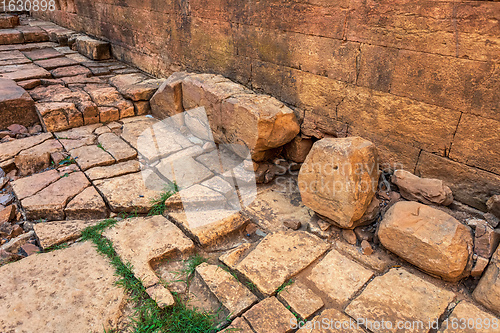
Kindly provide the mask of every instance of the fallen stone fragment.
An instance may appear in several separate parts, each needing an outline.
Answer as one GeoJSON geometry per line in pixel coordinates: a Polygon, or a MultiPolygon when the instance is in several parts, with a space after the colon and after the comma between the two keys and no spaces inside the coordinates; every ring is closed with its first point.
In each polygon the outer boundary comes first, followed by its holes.
{"type": "Polygon", "coordinates": [[[0,205],[6,206],[12,204],[14,202],[14,198],[13,195],[9,194],[5,194],[0,196],[0,205]]]}
{"type": "Polygon", "coordinates": [[[146,293],[157,303],[158,307],[163,308],[165,308],[171,306],[175,304],[175,300],[170,291],[163,286],[161,285],[156,285],[149,287],[146,289],[146,293]]]}
{"type": "Polygon", "coordinates": [[[89,186],[90,184],[85,176],[82,172],[74,172],[61,178],[47,187],[35,194],[22,200],[21,204],[25,210],[27,218],[33,220],[41,219],[56,220],[64,220],[64,209],[69,200],[89,186]]]}
{"type": "Polygon", "coordinates": [[[107,152],[112,155],[117,162],[121,162],[135,158],[137,155],[137,151],[124,141],[120,137],[113,133],[104,133],[99,136],[98,141],[104,149],[107,152]]]}
{"type": "Polygon", "coordinates": [[[230,320],[240,315],[254,304],[258,302],[258,298],[246,288],[234,277],[229,273],[217,265],[211,265],[204,263],[196,267],[196,271],[201,277],[212,293],[216,296],[219,301],[230,313],[230,320]]]}
{"type": "Polygon", "coordinates": [[[374,251],[369,242],[365,240],[364,239],[361,243],[361,250],[364,255],[369,255],[373,254],[374,251]]]}
{"type": "Polygon", "coordinates": [[[349,229],[342,229],[342,236],[348,243],[352,245],[356,245],[357,241],[357,239],[356,235],[353,230],[349,229]]]}
{"type": "Polygon", "coordinates": [[[500,242],[500,230],[496,230],[491,227],[486,221],[478,219],[473,219],[466,222],[475,230],[474,235],[474,253],[485,258],[490,258],[495,251],[498,246],[500,242]]]}
{"type": "Polygon", "coordinates": [[[455,297],[454,293],[438,287],[402,269],[392,269],[387,273],[372,280],[361,294],[348,305],[345,311],[351,318],[365,318],[365,327],[374,332],[380,333],[389,331],[384,327],[373,325],[374,321],[379,323],[383,321],[393,323],[392,331],[397,332],[396,323],[400,321],[413,323],[421,321],[425,326],[417,326],[405,327],[404,332],[427,332],[429,328],[427,323],[437,321],[455,297]]]}
{"type": "Polygon", "coordinates": [[[92,185],[84,190],[76,196],[69,202],[64,210],[67,219],[77,220],[96,219],[102,219],[106,218],[108,214],[106,206],[102,198],[92,185]]]}
{"type": "Polygon", "coordinates": [[[457,281],[466,274],[472,263],[471,259],[473,246],[473,242],[470,228],[462,224],[451,216],[444,212],[416,202],[408,201],[403,201],[395,203],[387,212],[379,227],[378,234],[380,241],[384,247],[428,273],[442,278],[449,281],[457,281]]]}
{"type": "Polygon", "coordinates": [[[105,60],[110,58],[111,56],[110,46],[109,42],[107,42],[95,39],[88,36],[78,36],[75,40],[75,47],[78,52],[89,58],[93,60],[105,60]]]}
{"type": "Polygon", "coordinates": [[[0,320],[0,331],[5,332],[14,331],[35,332],[40,331],[41,326],[45,330],[53,332],[92,332],[96,333],[115,328],[122,313],[122,309],[126,296],[122,288],[116,285],[117,278],[115,271],[106,258],[98,253],[90,242],[86,242],[71,247],[67,249],[31,256],[20,261],[0,267],[0,284],[10,292],[2,295],[3,300],[0,304],[0,312],[5,314],[0,320]],[[54,316],[55,306],[59,312],[54,316]]]}
{"type": "Polygon", "coordinates": [[[406,200],[419,201],[425,204],[435,204],[447,206],[453,202],[453,197],[451,189],[448,186],[444,185],[442,181],[437,179],[421,178],[405,170],[396,170],[391,179],[394,184],[397,185],[400,190],[401,194],[406,200]]]}
{"type": "Polygon", "coordinates": [[[13,226],[12,230],[8,236],[12,239],[13,238],[15,238],[23,234],[24,232],[23,228],[19,225],[18,226],[17,224],[13,226]]]}
{"type": "Polygon", "coordinates": [[[307,279],[313,282],[319,290],[325,293],[336,303],[343,307],[353,295],[362,288],[362,286],[372,278],[374,273],[341,254],[335,250],[331,250],[313,269],[307,279]]]}
{"type": "Polygon", "coordinates": [[[13,220],[15,218],[16,214],[16,206],[14,205],[7,205],[9,206],[2,208],[1,206],[0,209],[0,224],[4,222],[8,222],[13,220]]]}
{"type": "Polygon", "coordinates": [[[212,210],[197,210],[178,213],[169,213],[168,216],[178,225],[182,227],[185,232],[198,241],[198,243],[205,247],[213,246],[217,245],[220,241],[244,228],[248,221],[249,220],[236,210],[214,209],[212,210]]]}
{"type": "Polygon", "coordinates": [[[254,306],[242,315],[250,324],[253,330],[258,333],[276,332],[285,333],[292,332],[291,324],[295,319],[294,315],[288,310],[274,297],[269,297],[254,306]]]}
{"type": "Polygon", "coordinates": [[[84,172],[91,180],[97,180],[106,178],[110,178],[123,175],[137,172],[140,170],[140,166],[139,162],[135,160],[118,163],[108,166],[98,167],[94,167],[89,169],[84,172]]]}
{"type": "Polygon", "coordinates": [[[297,163],[303,163],[305,160],[312,147],[313,143],[312,139],[308,139],[302,138],[299,134],[291,141],[284,146],[284,153],[286,158],[293,161],[297,163]]]}
{"type": "Polygon", "coordinates": [[[371,202],[377,189],[378,179],[378,163],[377,150],[372,143],[359,137],[337,138],[338,139],[328,138],[315,142],[312,148],[300,170],[298,182],[303,203],[316,212],[328,218],[340,227],[352,229],[358,226],[357,222],[361,219],[371,202]]]}
{"type": "Polygon", "coordinates": [[[27,243],[27,242],[30,238],[34,236],[34,233],[35,232],[31,231],[26,233],[18,235],[14,238],[0,247],[0,251],[5,251],[15,253],[18,251],[20,247],[27,243]]]}
{"type": "Polygon", "coordinates": [[[476,262],[471,271],[471,276],[474,277],[478,277],[482,275],[487,266],[489,262],[489,259],[478,256],[476,260],[476,262]]]}
{"type": "Polygon", "coordinates": [[[301,271],[308,266],[330,248],[330,245],[315,236],[303,231],[294,231],[292,232],[279,232],[266,236],[253,251],[248,254],[241,262],[237,264],[236,269],[254,283],[261,292],[266,295],[271,295],[287,280],[301,271]]]}
{"type": "Polygon", "coordinates": [[[500,247],[495,252],[491,259],[490,263],[484,273],[472,295],[475,300],[484,306],[498,315],[500,315],[500,247]]]}
{"type": "Polygon", "coordinates": [[[290,285],[286,286],[283,290],[279,292],[277,296],[279,300],[286,302],[291,308],[295,312],[303,319],[309,319],[311,315],[323,307],[324,303],[323,300],[304,284],[298,281],[296,281],[290,285]]]}
{"type": "Polygon", "coordinates": [[[140,279],[145,287],[147,288],[161,282],[157,276],[151,265],[169,255],[181,255],[185,257],[191,254],[194,249],[194,243],[188,238],[173,224],[160,214],[156,216],[132,218],[121,221],[114,227],[104,232],[104,236],[112,241],[114,247],[117,253],[124,262],[130,262],[133,266],[133,270],[136,277],[140,279]]]}
{"type": "Polygon", "coordinates": [[[40,248],[37,246],[33,244],[28,243],[24,245],[19,248],[23,251],[29,256],[36,253],[40,252],[40,248]]]}
{"type": "Polygon", "coordinates": [[[301,228],[301,222],[297,220],[293,219],[288,219],[283,222],[283,225],[288,228],[293,230],[297,230],[301,228]]]}
{"type": "MultiPolygon", "coordinates": [[[[138,172],[124,175],[108,179],[98,180],[94,182],[99,191],[103,194],[105,200],[113,212],[117,213],[122,212],[136,212],[140,214],[148,213],[152,208],[154,204],[152,200],[156,199],[161,193],[161,189],[157,190],[149,189],[145,184],[142,173],[138,172]]],[[[165,184],[161,179],[157,178],[156,181],[159,184],[165,184]]]]}
{"type": "Polygon", "coordinates": [[[453,310],[449,317],[442,323],[438,332],[447,333],[452,333],[457,332],[457,324],[460,328],[460,333],[491,333],[498,332],[498,326],[493,324],[498,322],[498,318],[484,311],[483,311],[473,304],[467,301],[461,301],[453,310]],[[460,326],[462,323],[467,323],[464,325],[460,326]]]}
{"type": "Polygon", "coordinates": [[[84,146],[71,150],[70,153],[82,170],[86,170],[93,167],[110,165],[115,163],[115,160],[109,153],[95,145],[89,146],[84,146]]]}

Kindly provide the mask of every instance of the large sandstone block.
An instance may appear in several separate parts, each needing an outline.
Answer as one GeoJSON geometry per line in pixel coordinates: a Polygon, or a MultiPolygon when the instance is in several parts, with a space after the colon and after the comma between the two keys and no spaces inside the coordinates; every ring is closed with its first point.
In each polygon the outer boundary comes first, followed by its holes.
{"type": "Polygon", "coordinates": [[[22,88],[16,84],[14,80],[0,78],[0,128],[5,128],[15,123],[28,127],[39,121],[39,119],[35,109],[35,103],[28,93],[22,88]]]}
{"type": "Polygon", "coordinates": [[[378,178],[378,159],[376,147],[370,142],[359,137],[349,137],[351,138],[333,139],[329,138],[318,141],[314,144],[299,172],[299,188],[303,203],[316,212],[327,217],[340,227],[352,229],[358,226],[357,221],[361,219],[372,200],[377,190],[378,178]]]}
{"type": "Polygon", "coordinates": [[[150,101],[152,115],[161,120],[184,111],[182,100],[182,81],[191,74],[186,72],[175,72],[166,80],[165,80],[152,97],[150,101]]]}
{"type": "Polygon", "coordinates": [[[110,43],[94,39],[88,36],[80,36],[76,38],[75,43],[76,50],[85,56],[93,60],[105,60],[110,58],[111,56],[110,43]]]}
{"type": "Polygon", "coordinates": [[[377,233],[381,243],[389,250],[428,273],[450,281],[456,281],[468,274],[467,269],[470,269],[473,244],[471,229],[444,212],[416,202],[404,201],[395,204],[387,211],[377,233]]]}

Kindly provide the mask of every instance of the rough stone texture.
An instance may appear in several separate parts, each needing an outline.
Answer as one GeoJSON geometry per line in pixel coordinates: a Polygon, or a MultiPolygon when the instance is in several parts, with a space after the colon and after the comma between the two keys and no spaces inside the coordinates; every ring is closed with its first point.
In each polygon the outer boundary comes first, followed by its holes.
{"type": "Polygon", "coordinates": [[[115,284],[117,279],[114,269],[105,258],[97,252],[89,241],[66,249],[43,254],[33,255],[21,261],[0,267],[0,284],[10,292],[2,295],[3,300],[0,304],[0,310],[4,315],[0,320],[0,330],[4,332],[12,332],[16,331],[35,332],[41,328],[53,332],[66,332],[70,331],[87,332],[100,332],[104,329],[109,330],[115,327],[120,317],[125,298],[123,290],[115,284]],[[58,315],[53,315],[56,310],[58,315]]]}
{"type": "MultiPolygon", "coordinates": [[[[428,321],[434,321],[442,315],[450,303],[454,300],[455,296],[452,292],[446,290],[438,287],[410,273],[403,269],[391,269],[389,272],[382,276],[376,278],[365,288],[363,292],[350,303],[344,311],[353,318],[363,318],[373,321],[390,321],[394,324],[391,332],[402,332],[403,330],[396,330],[396,322],[403,320],[416,321],[420,320],[427,326],[419,328],[418,326],[408,329],[404,328],[404,332],[428,332],[428,321]]],[[[374,332],[388,332],[385,329],[373,327],[369,328],[374,332]]]]}
{"type": "Polygon", "coordinates": [[[195,248],[193,242],[182,233],[177,227],[161,215],[144,218],[140,217],[136,218],[126,219],[120,222],[114,227],[104,232],[104,236],[111,240],[117,253],[123,261],[130,262],[133,266],[134,274],[142,281],[143,285],[147,288],[156,284],[160,281],[153,269],[152,265],[159,260],[169,255],[177,255],[181,254],[185,256],[191,254],[195,248]]]}
{"type": "Polygon", "coordinates": [[[150,101],[152,114],[158,119],[162,120],[184,111],[182,100],[182,80],[191,74],[184,72],[175,72],[164,81],[152,97],[150,101]]]}
{"type": "Polygon", "coordinates": [[[18,179],[12,182],[12,186],[17,198],[21,200],[34,194],[38,192],[52,183],[59,179],[67,172],[72,172],[76,170],[75,166],[71,166],[55,170],[55,169],[47,171],[27,177],[18,179]]]}
{"type": "Polygon", "coordinates": [[[487,221],[478,219],[467,220],[467,224],[475,230],[474,235],[474,253],[485,258],[490,258],[498,246],[500,241],[500,230],[493,229],[488,223],[487,221]]]}
{"type": "Polygon", "coordinates": [[[65,213],[66,219],[80,220],[106,218],[108,214],[106,206],[102,198],[92,185],[84,190],[72,199],[67,205],[65,209],[65,213]]]}
{"type": "Polygon", "coordinates": [[[297,163],[303,163],[305,160],[312,147],[313,143],[312,139],[305,139],[300,136],[296,136],[294,139],[284,146],[284,153],[287,159],[291,160],[297,163]]]}
{"type": "Polygon", "coordinates": [[[98,141],[101,144],[105,151],[112,155],[117,162],[121,162],[135,158],[137,155],[137,151],[115,134],[113,133],[104,133],[99,136],[98,141]]]}
{"type": "MultiPolygon", "coordinates": [[[[132,102],[123,98],[123,96],[113,87],[103,87],[91,88],[85,88],[85,89],[92,99],[94,103],[101,107],[113,107],[119,109],[120,119],[122,118],[134,116],[134,107],[132,102]]],[[[110,119],[106,121],[117,120],[115,119],[110,119]]]]}
{"type": "Polygon", "coordinates": [[[321,298],[301,282],[296,281],[288,286],[278,293],[277,297],[282,301],[286,302],[291,308],[295,312],[300,315],[300,317],[304,319],[308,319],[314,313],[323,307],[324,303],[321,298]]]}
{"type": "Polygon", "coordinates": [[[0,128],[5,128],[14,123],[26,126],[30,126],[39,120],[35,110],[35,105],[33,100],[25,90],[16,84],[13,80],[0,78],[0,110],[2,110],[2,116],[0,120],[0,128]]]}
{"type": "Polygon", "coordinates": [[[146,289],[146,293],[155,301],[160,308],[164,308],[172,305],[175,304],[175,300],[173,296],[168,289],[167,289],[162,285],[155,285],[146,289]]]}
{"type": "Polygon", "coordinates": [[[295,319],[294,315],[289,311],[274,297],[269,297],[254,306],[242,315],[250,324],[253,330],[258,333],[287,333],[292,331],[290,323],[295,319]]]}
{"type": "Polygon", "coordinates": [[[97,180],[106,178],[110,178],[127,174],[132,173],[138,172],[140,170],[140,166],[139,162],[135,160],[123,162],[108,166],[98,167],[94,167],[89,169],[84,172],[91,180],[97,180]]]}
{"type": "Polygon", "coordinates": [[[77,109],[74,103],[60,102],[51,102],[47,103],[36,103],[36,110],[42,120],[42,125],[46,131],[59,131],[74,127],[82,126],[84,123],[82,114],[77,109]]]}
{"type": "Polygon", "coordinates": [[[378,234],[380,241],[384,247],[430,274],[438,276],[446,280],[455,281],[462,278],[471,264],[471,259],[473,244],[471,229],[444,212],[416,202],[398,202],[387,211],[379,227],[378,234]]]}
{"type": "Polygon", "coordinates": [[[499,330],[498,318],[489,314],[489,313],[483,311],[471,303],[466,301],[461,301],[454,309],[450,316],[448,317],[448,321],[445,321],[438,332],[449,333],[457,332],[457,328],[460,328],[460,332],[467,333],[493,333],[499,330]],[[465,325],[461,324],[465,322],[465,325]]]}
{"type": "Polygon", "coordinates": [[[442,180],[436,179],[420,178],[404,170],[396,170],[391,180],[399,189],[402,197],[408,200],[419,201],[425,204],[435,204],[447,206],[453,202],[453,196],[450,188],[443,184],[442,180]]]}
{"type": "Polygon", "coordinates": [[[111,57],[110,47],[110,43],[94,39],[88,36],[78,36],[75,41],[75,46],[77,51],[87,57],[93,60],[105,60],[111,57]]]}
{"type": "Polygon", "coordinates": [[[86,170],[93,167],[110,165],[115,163],[115,159],[107,152],[96,145],[92,145],[88,146],[84,146],[71,150],[70,153],[82,170],[86,170]]]}
{"type": "Polygon", "coordinates": [[[222,331],[220,332],[225,333],[237,332],[244,333],[254,333],[254,332],[249,325],[244,319],[240,317],[241,318],[237,318],[231,323],[232,324],[222,331]]]}
{"type": "Polygon", "coordinates": [[[240,262],[236,265],[236,269],[254,283],[261,292],[266,295],[270,295],[288,279],[301,271],[322,255],[330,246],[317,237],[308,233],[300,231],[292,232],[279,232],[266,236],[255,249],[251,252],[240,262]]]}
{"type": "Polygon", "coordinates": [[[337,324],[338,325],[344,324],[344,326],[337,326],[334,331],[340,330],[344,333],[361,333],[365,332],[361,328],[357,328],[356,321],[346,315],[340,311],[332,308],[324,310],[321,314],[313,318],[308,322],[305,323],[304,327],[296,331],[299,333],[324,333],[331,332],[331,330],[318,329],[325,321],[329,324],[333,322],[333,325],[337,324]],[[351,321],[355,323],[354,327],[350,325],[351,321]]]}
{"type": "Polygon", "coordinates": [[[475,300],[498,315],[500,315],[500,248],[498,248],[492,258],[488,267],[482,277],[473,293],[473,296],[475,300]]]}
{"type": "Polygon", "coordinates": [[[352,296],[367,282],[373,277],[373,273],[352,260],[346,257],[335,250],[331,250],[313,269],[307,278],[315,284],[317,288],[327,295],[339,305],[343,307],[352,296]]]}
{"type": "Polygon", "coordinates": [[[33,220],[39,219],[60,220],[64,220],[64,209],[69,200],[89,186],[90,184],[85,176],[82,172],[74,172],[66,176],[61,178],[35,194],[22,200],[21,205],[25,210],[27,218],[33,220]]]}
{"type": "Polygon", "coordinates": [[[195,210],[178,213],[169,213],[169,217],[175,221],[179,225],[202,245],[207,247],[217,245],[217,242],[238,231],[244,227],[248,223],[248,219],[236,210],[219,209],[216,207],[212,207],[212,209],[204,210],[195,210]]]}
{"type": "Polygon", "coordinates": [[[135,73],[131,74],[118,75],[110,78],[109,83],[117,88],[117,89],[125,98],[130,99],[134,101],[149,101],[150,99],[162,83],[164,81],[160,79],[153,79],[143,74],[135,73]]]}
{"type": "Polygon", "coordinates": [[[488,200],[486,203],[488,210],[488,211],[494,215],[498,218],[500,218],[500,195],[495,195],[488,199],[488,200]]]}
{"type": "Polygon", "coordinates": [[[10,142],[0,143],[0,161],[4,161],[8,160],[12,158],[16,155],[23,150],[30,148],[47,140],[53,137],[51,133],[42,133],[42,134],[20,139],[15,140],[10,142]]]}
{"type": "Polygon", "coordinates": [[[24,150],[18,154],[15,158],[15,163],[18,170],[19,176],[23,177],[40,171],[45,169],[49,167],[50,163],[50,154],[56,152],[63,150],[63,146],[57,140],[53,139],[54,140],[48,140],[38,145],[28,149],[24,150]]]}
{"type": "Polygon", "coordinates": [[[229,273],[217,265],[211,265],[204,263],[196,267],[196,271],[201,277],[212,293],[216,296],[219,301],[230,313],[230,320],[240,315],[258,301],[258,298],[234,277],[229,273]]]}
{"type": "Polygon", "coordinates": [[[42,248],[42,249],[46,249],[52,246],[61,244],[70,241],[75,240],[81,236],[81,232],[86,228],[94,225],[100,222],[99,220],[66,220],[62,221],[53,221],[38,223],[34,224],[34,230],[42,248]]]}
{"type": "Polygon", "coordinates": [[[372,200],[377,189],[378,179],[378,160],[376,148],[371,142],[358,137],[352,137],[341,139],[323,139],[315,143],[300,170],[298,182],[303,203],[317,213],[327,217],[340,227],[352,229],[360,225],[356,222],[361,219],[372,200]]]}
{"type": "Polygon", "coordinates": [[[153,190],[146,187],[143,177],[141,173],[134,173],[112,178],[95,181],[94,183],[98,189],[103,195],[110,208],[114,212],[130,212],[137,211],[137,213],[148,213],[151,209],[153,205],[151,201],[159,196],[161,192],[161,188],[157,190],[153,190]]]}

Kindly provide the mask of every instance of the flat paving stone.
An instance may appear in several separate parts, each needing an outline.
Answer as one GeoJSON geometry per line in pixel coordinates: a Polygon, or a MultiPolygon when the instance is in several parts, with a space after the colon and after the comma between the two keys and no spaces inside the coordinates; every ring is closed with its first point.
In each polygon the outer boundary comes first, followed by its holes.
{"type": "Polygon", "coordinates": [[[103,133],[98,138],[98,143],[110,154],[114,157],[117,162],[121,162],[135,158],[137,155],[137,151],[124,141],[120,137],[113,133],[103,133]]]}
{"type": "Polygon", "coordinates": [[[206,211],[202,210],[198,211],[192,211],[176,213],[172,212],[168,214],[169,217],[185,230],[185,232],[198,241],[202,246],[207,247],[214,246],[220,241],[224,239],[228,236],[240,230],[248,223],[248,219],[235,210],[216,209],[206,211]]]}
{"type": "Polygon", "coordinates": [[[154,263],[170,255],[176,255],[189,256],[194,250],[194,243],[182,233],[180,229],[161,215],[149,217],[140,217],[122,220],[114,227],[104,232],[104,236],[112,241],[114,248],[121,259],[125,262],[130,262],[133,266],[133,270],[136,277],[140,279],[145,287],[147,288],[161,282],[152,267],[154,263]]]}
{"type": "Polygon", "coordinates": [[[70,66],[78,64],[77,62],[69,58],[65,57],[57,57],[59,58],[54,58],[34,61],[35,64],[48,70],[51,70],[60,67],[70,66]]]}
{"type": "Polygon", "coordinates": [[[196,267],[196,271],[201,277],[212,293],[216,296],[219,301],[230,313],[230,320],[240,315],[258,301],[257,297],[233,276],[219,266],[204,263],[196,267]]]}
{"type": "Polygon", "coordinates": [[[245,255],[247,255],[252,247],[252,243],[244,243],[225,253],[219,257],[219,260],[227,266],[233,270],[235,270],[236,269],[236,265],[243,259],[245,255]]]}
{"type": "Polygon", "coordinates": [[[242,315],[250,324],[253,330],[258,333],[285,333],[293,331],[291,323],[295,320],[295,316],[288,310],[274,297],[269,297],[254,306],[242,315]]]}
{"type": "Polygon", "coordinates": [[[0,163],[13,157],[23,150],[30,148],[43,142],[49,139],[53,138],[52,133],[42,133],[42,134],[16,140],[4,143],[0,143],[0,163]]]}
{"type": "Polygon", "coordinates": [[[42,48],[44,49],[39,49],[28,51],[23,51],[22,53],[28,58],[34,61],[41,60],[51,59],[54,58],[62,57],[65,55],[52,48],[42,48]]]}
{"type": "Polygon", "coordinates": [[[313,269],[307,279],[313,282],[319,290],[325,293],[340,306],[344,306],[349,299],[358,291],[362,288],[364,284],[372,278],[374,274],[369,270],[335,250],[331,250],[313,269]]]}
{"type": "Polygon", "coordinates": [[[52,78],[51,73],[46,70],[45,69],[40,67],[25,69],[20,70],[6,73],[0,74],[0,77],[8,79],[11,79],[15,81],[23,81],[33,79],[37,79],[52,78]]]}
{"type": "Polygon", "coordinates": [[[39,219],[58,220],[64,220],[64,209],[67,203],[74,197],[90,185],[90,184],[83,172],[77,171],[62,177],[34,195],[26,198],[21,201],[21,205],[25,210],[27,218],[33,220],[39,219]]]}
{"type": "Polygon", "coordinates": [[[0,332],[38,332],[42,331],[58,333],[75,332],[101,332],[115,328],[122,314],[122,310],[126,297],[123,290],[115,284],[118,279],[113,268],[105,257],[99,254],[90,242],[85,242],[66,249],[30,256],[20,261],[0,267],[0,286],[9,292],[2,293],[0,305],[0,332]]]}
{"type": "Polygon", "coordinates": [[[189,156],[181,156],[182,150],[160,161],[156,168],[162,175],[170,181],[176,183],[181,189],[201,182],[208,179],[214,175],[211,171],[193,158],[189,156]]]}
{"type": "Polygon", "coordinates": [[[106,218],[108,214],[106,206],[104,201],[100,195],[97,191],[93,186],[89,186],[84,190],[72,199],[67,205],[65,209],[65,215],[67,219],[82,219],[80,220],[89,219],[101,219],[106,218]]]}
{"type": "Polygon", "coordinates": [[[300,281],[296,281],[290,285],[286,286],[277,296],[279,300],[283,301],[290,306],[292,310],[298,314],[304,319],[309,319],[310,316],[323,307],[324,303],[323,300],[304,284],[300,281]]]}
{"type": "Polygon", "coordinates": [[[110,165],[116,162],[115,160],[109,153],[95,145],[91,145],[89,146],[84,146],[74,149],[70,151],[71,156],[75,159],[77,163],[84,171],[88,169],[93,167],[110,165]]]}
{"type": "Polygon", "coordinates": [[[353,318],[363,318],[372,322],[390,322],[393,328],[385,327],[366,327],[375,332],[429,332],[429,321],[434,321],[444,313],[448,306],[455,298],[454,293],[436,286],[402,269],[394,268],[384,275],[376,278],[368,284],[364,291],[349,304],[344,311],[353,318]],[[403,328],[397,328],[400,322],[404,324],[410,322],[410,326],[403,328]]]}
{"type": "Polygon", "coordinates": [[[299,333],[328,333],[332,332],[353,333],[364,333],[365,331],[357,324],[356,320],[349,317],[337,309],[332,308],[325,310],[319,315],[313,318],[304,324],[302,328],[297,331],[299,333]]]}
{"type": "Polygon", "coordinates": [[[232,322],[230,326],[220,332],[225,333],[237,332],[240,333],[254,333],[254,332],[250,326],[246,321],[246,320],[241,317],[237,318],[232,322]]]}
{"type": "Polygon", "coordinates": [[[70,241],[78,239],[81,235],[81,232],[88,227],[94,226],[101,221],[99,220],[64,220],[60,221],[55,221],[43,222],[34,224],[34,230],[42,248],[42,249],[46,249],[52,246],[61,244],[70,241]]]}
{"type": "Polygon", "coordinates": [[[91,74],[90,70],[85,67],[78,65],[73,65],[75,66],[70,66],[57,68],[52,70],[50,72],[54,78],[59,78],[71,76],[82,75],[87,75],[87,76],[91,75],[91,74]]]}
{"type": "Polygon", "coordinates": [[[168,199],[166,201],[166,208],[173,209],[183,209],[188,211],[199,210],[205,210],[226,209],[226,198],[220,193],[198,184],[196,184],[180,191],[176,193],[168,199]]]}
{"type": "Polygon", "coordinates": [[[356,261],[362,264],[379,273],[383,273],[387,271],[396,264],[395,259],[397,258],[393,255],[391,255],[379,248],[374,250],[374,252],[370,255],[366,255],[361,252],[359,247],[349,244],[342,240],[335,240],[332,245],[340,252],[352,258],[356,261]]]}
{"type": "Polygon", "coordinates": [[[136,160],[131,160],[125,162],[117,163],[109,166],[97,167],[91,168],[85,171],[85,174],[92,180],[96,180],[115,177],[140,171],[140,163],[136,160]]]}
{"type": "Polygon", "coordinates": [[[438,332],[449,333],[461,332],[462,333],[490,333],[499,332],[500,328],[500,319],[488,313],[483,311],[471,303],[466,301],[461,301],[453,310],[453,311],[447,319],[443,321],[438,332]]]}
{"type": "MultiPolygon", "coordinates": [[[[108,179],[94,181],[94,183],[102,194],[113,212],[127,212],[148,213],[154,205],[151,201],[159,196],[161,192],[160,190],[155,190],[147,188],[141,172],[124,175],[108,179]]],[[[161,179],[157,179],[157,183],[161,183],[161,179]]]]}
{"type": "MultiPolygon", "coordinates": [[[[152,126],[159,121],[153,118],[148,118],[144,116],[127,118],[128,122],[124,122],[121,137],[126,141],[133,147],[139,150],[142,155],[142,151],[138,147],[138,138],[142,135],[146,137],[148,135],[152,138],[146,142],[150,143],[153,139],[152,126]],[[143,132],[148,131],[145,133],[143,132]]],[[[143,139],[147,140],[147,138],[143,139]]]]}
{"type": "Polygon", "coordinates": [[[261,292],[266,295],[271,295],[287,280],[304,269],[317,259],[330,248],[330,245],[313,235],[306,232],[298,231],[294,232],[279,232],[266,236],[253,251],[248,254],[236,267],[236,269],[254,283],[261,292]]]}

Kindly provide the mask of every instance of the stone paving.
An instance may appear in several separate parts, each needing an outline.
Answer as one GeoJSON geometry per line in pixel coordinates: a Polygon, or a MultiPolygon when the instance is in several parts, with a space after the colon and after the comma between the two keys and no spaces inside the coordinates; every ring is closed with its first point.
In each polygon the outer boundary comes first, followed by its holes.
{"type": "MultiPolygon", "coordinates": [[[[295,171],[272,180],[271,169],[285,164],[261,162],[297,134],[292,111],[263,95],[255,103],[247,89],[213,75],[175,75],[167,80],[153,78],[109,57],[105,44],[48,23],[22,17],[19,25],[14,18],[0,16],[0,48],[0,78],[0,88],[15,92],[8,96],[15,101],[0,105],[31,108],[40,121],[38,131],[31,122],[23,133],[5,129],[0,144],[0,260],[0,331],[100,332],[111,329],[129,331],[122,327],[128,297],[114,282],[118,280],[110,263],[88,242],[79,241],[82,230],[110,216],[120,221],[103,233],[123,261],[133,264],[133,272],[160,307],[173,306],[175,292],[189,300],[188,305],[219,314],[223,332],[426,332],[495,332],[499,329],[473,328],[457,329],[451,324],[463,318],[494,322],[500,313],[500,284],[498,276],[500,255],[494,229],[470,220],[468,214],[399,199],[414,194],[414,201],[450,199],[448,189],[440,187],[439,195],[428,195],[424,186],[413,192],[398,174],[402,192],[381,193],[375,190],[359,206],[343,211],[340,217],[324,216],[332,211],[315,205],[348,205],[357,195],[353,192],[333,203],[308,193],[302,203],[295,171]],[[174,116],[179,110],[178,96],[161,96],[167,92],[176,93],[176,84],[186,91],[185,107],[205,106],[209,123],[218,122],[216,145],[196,110],[185,115],[181,123],[160,121],[147,113],[161,104],[174,116]],[[255,123],[264,122],[266,137],[238,128],[222,116],[234,112],[255,117],[255,123]],[[159,195],[174,182],[181,190],[166,201],[164,215],[147,216],[159,195]],[[191,283],[179,281],[188,258],[199,253],[209,260],[195,268],[191,283]],[[241,136],[257,164],[224,145],[241,136]],[[455,282],[471,270],[473,254],[476,265],[485,257],[484,273],[455,282]],[[269,113],[264,117],[258,107],[270,102],[269,113]],[[379,205],[385,214],[381,223],[377,218],[379,205]],[[375,194],[375,219],[369,207],[375,194]],[[326,326],[358,321],[361,325],[326,326]],[[39,254],[64,243],[70,246],[39,254]],[[64,45],[72,40],[79,53],[64,45]],[[288,124],[272,132],[273,123],[288,124]],[[381,321],[390,322],[392,327],[379,327],[381,321]],[[471,228],[476,230],[473,242],[471,228]]],[[[354,145],[347,141],[325,141],[313,147],[313,158],[319,161],[342,146],[361,147],[359,156],[375,159],[374,146],[358,139],[354,145]]],[[[310,169],[305,178],[318,177],[310,169]]],[[[288,156],[302,155],[297,151],[284,153],[288,156]]],[[[349,153],[341,158],[351,163],[349,153]]],[[[291,163],[285,169],[296,171],[291,163]]]]}

